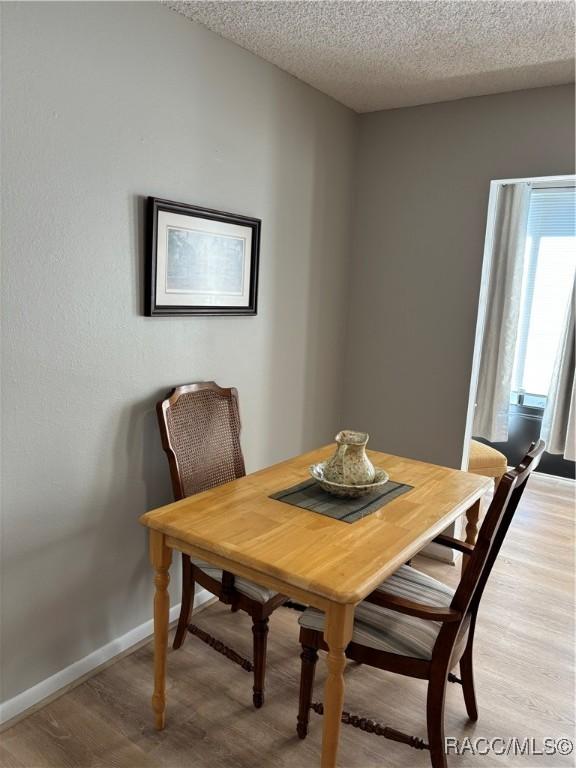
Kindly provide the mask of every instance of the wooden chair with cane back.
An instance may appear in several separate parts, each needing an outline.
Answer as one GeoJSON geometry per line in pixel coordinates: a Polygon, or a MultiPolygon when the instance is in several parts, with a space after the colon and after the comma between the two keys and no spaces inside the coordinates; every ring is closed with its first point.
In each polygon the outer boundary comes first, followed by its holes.
{"type": "MultiPolygon", "coordinates": [[[[464,700],[469,718],[474,721],[478,718],[473,678],[473,642],[479,604],[489,576],[531,473],[537,467],[545,447],[543,440],[534,445],[516,468],[503,475],[482,525],[475,546],[444,535],[438,536],[434,542],[461,551],[466,559],[460,583],[455,590],[407,565],[403,566],[356,607],[352,640],[346,650],[347,658],[380,669],[428,681],[427,700],[427,723],[428,743],[368,719],[343,712],[342,721],[361,729],[421,749],[429,749],[433,768],[446,768],[444,737],[444,702],[447,682],[459,683],[463,687],[464,700]],[[451,672],[459,662],[460,679],[451,672]]],[[[323,704],[311,702],[318,650],[328,650],[323,638],[324,613],[310,607],[300,617],[300,640],[302,647],[301,687],[297,730],[301,739],[308,733],[310,708],[322,715],[323,704]]]]}
{"type": "MultiPolygon", "coordinates": [[[[254,675],[253,702],[257,709],[263,705],[268,625],[269,617],[276,608],[286,602],[286,597],[254,583],[221,570],[210,564],[182,553],[182,594],[181,611],[173,645],[175,649],[181,648],[188,631],[254,675]],[[251,615],[253,636],[253,663],[190,622],[194,600],[195,583],[201,585],[234,611],[242,610],[251,615]]],[[[221,388],[214,382],[203,382],[175,387],[156,407],[163,447],[168,457],[174,495],[176,501],[245,476],[245,468],[240,443],[240,423],[237,390],[233,388],[221,388]]]]}

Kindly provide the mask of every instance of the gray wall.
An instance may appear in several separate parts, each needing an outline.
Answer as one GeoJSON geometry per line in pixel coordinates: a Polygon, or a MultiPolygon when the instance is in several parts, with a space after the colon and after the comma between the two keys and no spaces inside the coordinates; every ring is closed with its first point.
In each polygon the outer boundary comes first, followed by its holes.
{"type": "Polygon", "coordinates": [[[170,488],[153,412],[154,401],[175,383],[211,378],[240,390],[247,464],[249,471],[326,441],[343,425],[368,428],[374,447],[457,465],[461,454],[489,182],[493,178],[572,172],[572,89],[554,88],[357,116],[270,65],[154,3],[5,3],[2,7],[3,354],[2,700],[17,694],[151,617],[151,592],[145,533],[136,522],[141,512],[170,500],[170,488]],[[263,218],[259,315],[255,318],[142,318],[143,205],[143,195],[167,197],[263,218]],[[350,247],[357,123],[361,128],[357,188],[356,246],[350,247]],[[340,410],[343,383],[346,388],[346,420],[340,410]],[[348,354],[342,353],[349,307],[348,354]]]}
{"type": "Polygon", "coordinates": [[[155,3],[7,3],[3,5],[3,146],[3,479],[2,624],[3,700],[20,692],[150,618],[151,594],[145,532],[136,522],[142,512],[171,499],[167,468],[157,435],[153,404],[173,384],[205,379],[239,387],[247,467],[250,471],[330,440],[338,423],[347,260],[350,254],[350,218],[356,118],[353,113],[281,71],[155,3]],[[259,312],[256,318],[148,319],[141,316],[143,196],[153,195],[256,216],[263,220],[259,312]]]}
{"type": "Polygon", "coordinates": [[[462,456],[490,180],[506,178],[574,173],[574,86],[560,86],[362,115],[360,123],[356,210],[345,377],[345,422],[371,432],[371,446],[390,452],[459,467],[462,456]]]}

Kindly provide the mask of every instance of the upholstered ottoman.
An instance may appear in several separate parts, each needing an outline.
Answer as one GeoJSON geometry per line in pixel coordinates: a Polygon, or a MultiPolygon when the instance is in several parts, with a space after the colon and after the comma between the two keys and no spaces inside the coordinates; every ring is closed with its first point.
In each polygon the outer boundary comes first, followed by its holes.
{"type": "Polygon", "coordinates": [[[500,480],[507,470],[507,457],[499,451],[490,446],[486,445],[475,440],[471,440],[469,458],[468,471],[485,476],[493,477],[496,488],[500,480]]]}

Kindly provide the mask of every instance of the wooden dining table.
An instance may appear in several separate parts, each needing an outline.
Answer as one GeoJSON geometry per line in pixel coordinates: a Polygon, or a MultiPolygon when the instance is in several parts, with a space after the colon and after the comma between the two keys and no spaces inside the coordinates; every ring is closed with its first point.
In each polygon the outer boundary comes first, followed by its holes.
{"type": "MultiPolygon", "coordinates": [[[[185,553],[324,611],[328,674],[324,691],[324,711],[321,768],[335,768],[344,695],[345,650],[352,636],[355,606],[383,581],[461,516],[467,514],[466,541],[475,544],[481,496],[492,486],[491,478],[374,451],[367,452],[375,467],[384,469],[393,481],[409,485],[413,488],[365,517],[351,524],[269,498],[273,494],[307,479],[309,466],[331,456],[334,446],[328,446],[288,460],[220,486],[144,514],[139,521],[149,528],[151,561],[155,572],[154,621],[154,689],[152,700],[156,728],[164,729],[166,708],[166,668],[169,619],[169,571],[173,550],[185,553]]],[[[297,691],[294,696],[295,719],[297,710],[297,691]]]]}

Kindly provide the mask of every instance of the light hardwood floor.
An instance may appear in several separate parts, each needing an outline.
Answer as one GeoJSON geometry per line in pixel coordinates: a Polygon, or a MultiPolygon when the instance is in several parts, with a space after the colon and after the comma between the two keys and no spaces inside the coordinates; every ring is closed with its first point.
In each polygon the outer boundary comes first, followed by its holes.
{"type": "MultiPolygon", "coordinates": [[[[152,644],[147,644],[0,735],[0,767],[5,768],[180,768],[257,768],[316,768],[320,751],[321,719],[312,713],[311,735],[301,743],[295,733],[299,674],[297,613],[281,608],[272,615],[269,645],[266,705],[258,712],[251,707],[251,676],[191,636],[180,651],[169,653],[167,726],[164,732],[155,732],[150,704],[152,684],[152,644]]],[[[574,737],[574,485],[536,476],[531,481],[485,593],[476,634],[476,683],[480,715],[477,724],[468,723],[459,686],[449,686],[446,711],[446,734],[455,737],[516,738],[574,737]]],[[[345,709],[425,738],[425,683],[360,666],[348,665],[345,709]]],[[[346,768],[429,768],[428,755],[343,725],[339,765],[346,768]]],[[[250,622],[242,613],[232,614],[221,605],[212,605],[197,616],[198,623],[249,657],[251,646],[250,622]]],[[[467,754],[448,757],[451,768],[574,766],[574,756],[474,756],[467,754]]],[[[457,581],[459,569],[420,557],[416,566],[449,583],[457,581]]],[[[314,697],[320,701],[325,667],[321,662],[314,697]]]]}

